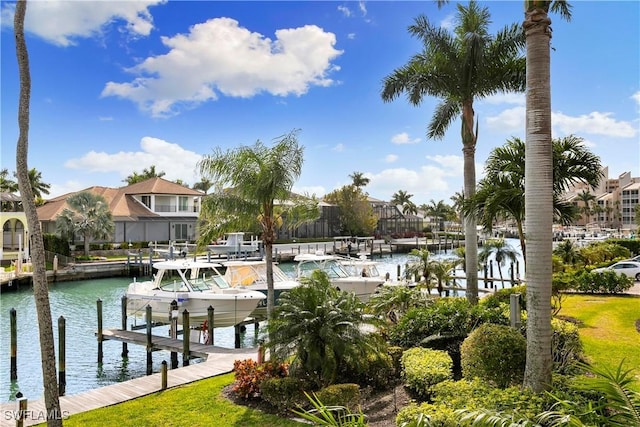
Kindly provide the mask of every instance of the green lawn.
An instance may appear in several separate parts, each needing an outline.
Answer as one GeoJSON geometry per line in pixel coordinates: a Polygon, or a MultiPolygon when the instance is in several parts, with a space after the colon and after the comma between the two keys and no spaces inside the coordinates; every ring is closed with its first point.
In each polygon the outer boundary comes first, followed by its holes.
{"type": "Polygon", "coordinates": [[[625,368],[636,368],[636,389],[640,387],[640,334],[636,329],[635,323],[640,317],[640,298],[631,296],[581,295],[569,295],[563,303],[560,315],[575,318],[580,321],[579,330],[584,349],[591,363],[597,366],[615,369],[623,359],[625,368]]]}
{"type": "Polygon", "coordinates": [[[65,426],[137,427],[148,426],[205,426],[278,427],[298,426],[302,424],[231,403],[221,395],[221,389],[234,381],[233,373],[230,373],[150,395],[112,406],[74,415],[64,422],[65,426]]]}

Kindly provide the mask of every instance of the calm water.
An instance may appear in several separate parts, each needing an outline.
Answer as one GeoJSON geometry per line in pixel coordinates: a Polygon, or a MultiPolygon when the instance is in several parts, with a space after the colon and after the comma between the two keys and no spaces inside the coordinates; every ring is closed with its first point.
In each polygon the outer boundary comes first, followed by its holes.
{"type": "MultiPolygon", "coordinates": [[[[146,351],[143,345],[128,345],[129,355],[127,360],[121,357],[122,343],[115,341],[104,341],[103,346],[103,365],[97,365],[97,343],[95,335],[97,328],[96,300],[101,298],[103,307],[103,327],[107,329],[121,327],[121,301],[131,278],[110,278],[85,281],[65,282],[50,285],[50,299],[57,353],[58,318],[63,315],[66,320],[66,394],[70,395],[107,385],[146,375],[146,351]]],[[[0,402],[14,400],[15,393],[19,391],[30,400],[41,398],[43,392],[38,331],[33,293],[29,286],[15,292],[0,293],[0,402]],[[10,382],[10,327],[9,312],[12,307],[17,310],[18,338],[18,381],[10,382]]],[[[375,259],[379,262],[378,269],[383,275],[388,271],[392,279],[396,279],[398,266],[403,270],[408,258],[407,254],[394,254],[375,259]]],[[[234,348],[234,328],[215,328],[214,337],[216,345],[234,348]]],[[[162,361],[166,360],[170,367],[170,352],[156,350],[153,354],[154,372],[159,372],[162,361]]],[[[242,337],[242,347],[256,346],[254,325],[249,325],[242,337]]],[[[282,262],[281,267],[287,274],[293,275],[295,264],[282,262]]],[[[154,328],[155,335],[167,335],[167,327],[154,328]]],[[[518,251],[519,247],[517,240],[510,238],[509,243],[518,251]]],[[[436,258],[453,256],[449,253],[434,254],[436,258]]],[[[503,274],[508,278],[508,265],[503,270],[503,274]]],[[[130,327],[136,319],[128,319],[130,327]]],[[[524,267],[521,261],[520,265],[521,275],[524,267]]],[[[179,367],[182,362],[179,352],[179,367]]],[[[197,363],[199,358],[190,362],[197,363]]],[[[496,269],[494,276],[499,276],[496,269]]]]}
{"type": "MultiPolygon", "coordinates": [[[[103,302],[103,328],[108,329],[121,327],[121,300],[131,279],[127,278],[109,278],[93,280],[57,283],[50,286],[50,301],[53,320],[57,355],[58,317],[64,316],[66,323],[66,394],[70,395],[118,382],[146,375],[146,351],[144,346],[128,344],[129,356],[127,360],[121,357],[122,343],[117,341],[103,341],[103,365],[97,365],[97,341],[95,335],[97,328],[97,313],[96,302],[99,297],[103,302]]],[[[37,320],[34,298],[30,286],[18,291],[1,293],[0,301],[0,402],[13,400],[16,392],[20,390],[27,399],[40,399],[43,393],[37,320]],[[10,382],[10,320],[9,311],[15,307],[17,314],[18,338],[17,358],[18,362],[18,381],[10,382]]],[[[234,328],[215,328],[214,337],[216,346],[234,348],[234,328]]],[[[170,365],[170,352],[156,350],[153,354],[154,372],[159,372],[163,359],[170,365]]],[[[243,336],[242,347],[255,346],[253,325],[249,325],[243,336]]],[[[165,327],[158,327],[152,332],[157,335],[167,335],[169,330],[165,327]]],[[[133,325],[136,319],[129,319],[129,325],[133,325]]],[[[201,359],[194,359],[190,363],[198,363],[201,359]]],[[[182,362],[179,352],[179,367],[182,362]]]]}

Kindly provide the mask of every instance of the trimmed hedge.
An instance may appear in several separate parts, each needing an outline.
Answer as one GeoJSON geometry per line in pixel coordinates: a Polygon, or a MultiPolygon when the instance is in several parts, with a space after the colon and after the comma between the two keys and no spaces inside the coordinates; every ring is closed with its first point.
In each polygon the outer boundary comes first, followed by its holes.
{"type": "Polygon", "coordinates": [[[304,394],[306,387],[305,381],[294,377],[286,377],[282,378],[269,378],[262,381],[260,385],[260,394],[263,400],[267,402],[283,414],[292,409],[300,407],[304,408],[308,407],[309,403],[304,394]]]}
{"type": "Polygon", "coordinates": [[[526,339],[517,331],[509,326],[490,324],[483,324],[477,328],[466,338],[461,347],[461,360],[463,377],[469,379],[478,377],[501,388],[509,387],[509,385],[521,383],[523,379],[526,357],[526,339]]]}
{"type": "Polygon", "coordinates": [[[453,378],[452,367],[453,369],[453,362],[450,356],[444,351],[417,347],[405,351],[401,357],[402,374],[406,387],[419,396],[428,398],[431,393],[431,388],[442,381],[453,378]]]}
{"type": "Polygon", "coordinates": [[[358,384],[350,383],[344,384],[336,384],[330,385],[321,389],[315,393],[318,400],[319,400],[326,406],[342,406],[353,412],[358,409],[360,404],[360,389],[358,384]]]}

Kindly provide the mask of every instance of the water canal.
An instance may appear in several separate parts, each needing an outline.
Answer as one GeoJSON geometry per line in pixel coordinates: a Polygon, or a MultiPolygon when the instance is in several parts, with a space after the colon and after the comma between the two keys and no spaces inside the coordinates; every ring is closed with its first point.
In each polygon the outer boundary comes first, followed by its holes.
{"type": "MultiPolygon", "coordinates": [[[[97,365],[97,340],[95,335],[97,328],[97,300],[101,298],[103,309],[103,327],[107,329],[121,327],[121,300],[131,279],[126,277],[111,278],[57,283],[50,285],[50,301],[54,327],[54,336],[57,353],[58,343],[58,318],[64,315],[66,322],[66,394],[70,395],[146,375],[146,351],[144,346],[128,345],[129,358],[121,357],[122,343],[115,341],[104,341],[103,346],[103,364],[97,365]]],[[[28,399],[41,399],[43,394],[37,319],[33,293],[29,286],[17,291],[2,293],[0,299],[0,403],[14,400],[16,392],[20,391],[28,399]],[[16,308],[18,333],[17,354],[18,381],[10,381],[10,308],[16,308]]],[[[388,271],[392,279],[396,278],[398,266],[403,270],[408,258],[406,254],[395,254],[378,258],[380,271],[383,275],[388,271]]],[[[217,346],[234,348],[234,327],[214,329],[214,339],[217,346]]],[[[241,347],[257,347],[254,325],[249,325],[241,337],[241,347]]],[[[162,361],[166,360],[170,367],[170,352],[157,350],[153,355],[153,372],[159,372],[162,361]]],[[[294,275],[294,263],[284,263],[280,265],[287,274],[294,275]]],[[[157,335],[168,335],[168,327],[157,327],[152,332],[157,335]]],[[[128,318],[129,327],[142,321],[128,318]]],[[[517,240],[510,239],[509,243],[518,251],[517,240]]],[[[451,253],[440,253],[434,257],[451,257],[451,253]]],[[[182,366],[181,354],[179,353],[179,366],[182,366]]],[[[199,359],[193,359],[191,363],[198,363],[199,359]]],[[[520,271],[525,266],[520,261],[520,271]]]]}

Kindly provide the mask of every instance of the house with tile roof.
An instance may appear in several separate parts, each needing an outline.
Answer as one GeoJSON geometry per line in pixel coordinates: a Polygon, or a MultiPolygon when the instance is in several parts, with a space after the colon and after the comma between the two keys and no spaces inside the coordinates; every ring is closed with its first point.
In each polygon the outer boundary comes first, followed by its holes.
{"type": "MultiPolygon", "coordinates": [[[[105,198],[109,206],[115,226],[113,237],[107,241],[115,243],[165,241],[193,241],[197,238],[196,226],[204,193],[161,178],[155,177],[129,186],[114,188],[95,186],[80,191],[89,191],[105,198]]],[[[36,210],[44,233],[56,234],[56,218],[67,206],[66,199],[77,192],[67,194],[48,200],[36,210]]]]}

